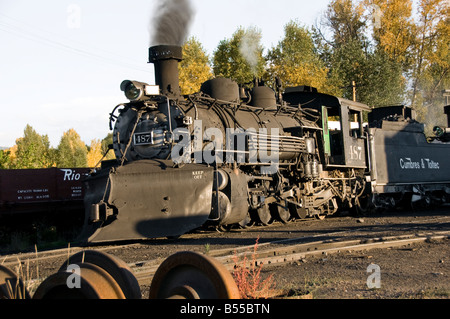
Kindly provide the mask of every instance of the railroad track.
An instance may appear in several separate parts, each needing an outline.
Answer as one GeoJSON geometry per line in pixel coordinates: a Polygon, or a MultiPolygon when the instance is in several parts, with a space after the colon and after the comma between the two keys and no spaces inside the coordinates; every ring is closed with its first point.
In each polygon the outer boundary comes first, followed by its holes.
{"type": "MultiPolygon", "coordinates": [[[[300,260],[309,256],[331,254],[341,252],[351,252],[364,250],[394,248],[432,240],[440,240],[450,238],[450,231],[436,231],[432,232],[413,233],[396,236],[382,236],[368,237],[347,240],[337,236],[334,238],[322,240],[313,240],[312,242],[294,243],[308,238],[300,238],[270,242],[258,245],[256,250],[255,245],[235,248],[237,249],[222,249],[209,251],[207,255],[216,259],[226,267],[230,272],[236,267],[236,261],[240,261],[246,258],[258,265],[274,265],[293,262],[300,260]]],[[[134,263],[128,264],[133,271],[140,285],[148,285],[159,266],[159,261],[150,260],[152,261],[134,263]]],[[[335,234],[341,235],[348,232],[339,232],[335,234]]],[[[326,236],[310,236],[315,238],[325,237],[326,236]]],[[[330,234],[325,235],[329,238],[330,234]]]]}
{"type": "MultiPolygon", "coordinates": [[[[241,259],[252,256],[257,264],[273,265],[291,262],[310,256],[320,254],[330,254],[342,251],[352,251],[396,247],[425,241],[429,239],[441,239],[450,237],[450,231],[427,231],[419,229],[407,234],[394,236],[386,235],[390,232],[386,230],[376,231],[378,225],[365,226],[354,229],[325,233],[309,236],[297,237],[259,243],[257,252],[253,257],[254,244],[245,246],[211,250],[206,254],[219,260],[229,271],[235,267],[235,258],[241,259]]],[[[89,249],[106,252],[110,250],[118,250],[142,245],[141,244],[115,245],[97,247],[69,247],[50,251],[34,252],[0,257],[0,265],[11,267],[27,262],[39,264],[41,262],[61,258],[67,259],[72,255],[81,251],[89,249]]],[[[154,259],[128,263],[133,272],[141,285],[148,285],[157,269],[165,258],[154,259]]],[[[450,219],[449,215],[437,218],[423,219],[419,221],[399,224],[404,227],[409,225],[413,230],[416,224],[429,223],[428,225],[435,228],[439,225],[446,225],[450,219]]],[[[195,238],[199,234],[183,236],[184,239],[195,238]]],[[[38,277],[30,280],[39,280],[38,277]]]]}
{"type": "MultiPolygon", "coordinates": [[[[71,246],[52,250],[38,251],[36,247],[35,252],[22,253],[0,256],[0,265],[9,266],[28,260],[40,261],[63,257],[85,250],[89,249],[101,251],[105,251],[124,248],[141,245],[140,241],[139,243],[123,244],[114,244],[102,246],[95,245],[91,247],[71,246]]],[[[263,230],[270,230],[283,225],[279,223],[275,223],[267,226],[254,226],[246,229],[232,230],[228,232],[233,233],[257,232],[260,228],[263,230]]],[[[450,216],[444,216],[427,219],[422,219],[417,222],[408,222],[400,224],[405,226],[409,225],[413,225],[417,223],[423,223],[430,222],[435,224],[450,221],[450,216]]],[[[213,233],[213,231],[202,230],[199,232],[188,233],[182,237],[183,240],[190,239],[213,233]]],[[[323,223],[323,221],[312,219],[300,219],[293,222],[301,227],[304,223],[308,224],[315,223],[323,223]]],[[[314,235],[316,236],[294,238],[278,241],[280,243],[285,243],[312,238],[324,235],[314,235]]],[[[336,234],[342,234],[368,230],[362,227],[353,230],[328,233],[326,234],[332,236],[336,234]]],[[[376,229],[377,225],[372,225],[370,226],[364,226],[372,229],[376,229]]],[[[261,246],[266,244],[260,244],[261,246]]]]}
{"type": "MultiPolygon", "coordinates": [[[[183,237],[184,240],[167,243],[152,242],[123,245],[118,245],[86,247],[71,247],[49,251],[37,252],[0,257],[0,265],[8,267],[20,267],[28,273],[29,265],[36,267],[37,277],[27,277],[19,275],[30,292],[34,291],[37,296],[54,281],[45,280],[46,272],[51,271],[54,276],[67,276],[66,272],[54,273],[56,264],[57,270],[70,260],[77,264],[77,258],[84,260],[84,250],[91,260],[87,262],[86,267],[92,262],[98,261],[97,256],[111,250],[112,258],[115,254],[121,264],[120,269],[127,269],[127,275],[132,277],[136,287],[124,291],[140,294],[138,287],[153,286],[154,282],[164,282],[172,277],[161,276],[161,269],[168,272],[174,260],[179,264],[183,264],[188,257],[194,262],[203,265],[208,264],[206,255],[217,264],[214,269],[220,269],[229,275],[238,266],[265,265],[279,265],[295,262],[314,255],[327,255],[340,252],[347,253],[387,248],[402,247],[429,240],[440,240],[450,238],[450,216],[435,217],[396,223],[363,225],[356,227],[352,226],[329,232],[330,226],[323,229],[315,229],[316,235],[304,236],[295,236],[296,232],[292,228],[273,226],[271,232],[284,232],[286,236],[282,239],[261,238],[261,244],[258,239],[255,246],[254,239],[258,233],[258,227],[242,231],[242,236],[235,232],[225,236],[221,235],[217,238],[224,241],[220,246],[229,245],[228,239],[245,238],[245,245],[210,250],[206,244],[210,238],[218,239],[210,232],[191,234],[183,237]],[[137,255],[145,258],[144,251],[150,259],[126,264],[120,258],[128,255],[128,261],[135,260],[137,255]],[[179,250],[191,250],[198,251],[193,255],[189,251],[173,255],[165,256],[179,250]],[[179,244],[187,244],[189,249],[180,249],[179,244]],[[42,266],[47,269],[42,274],[37,270],[42,266]],[[149,255],[146,246],[152,247],[149,255]],[[162,254],[155,251],[168,250],[162,254]]],[[[198,272],[185,274],[182,266],[175,269],[182,278],[188,278],[198,272]]],[[[230,277],[224,283],[231,286],[235,285],[234,280],[230,277]]],[[[104,266],[109,262],[101,261],[104,266]]],[[[151,292],[155,291],[152,287],[151,292]]]]}
{"type": "Polygon", "coordinates": [[[91,249],[99,251],[107,251],[113,249],[119,249],[124,247],[128,247],[131,245],[116,245],[104,247],[71,247],[70,245],[66,248],[62,248],[53,250],[37,252],[39,251],[17,254],[12,255],[0,256],[0,264],[7,267],[11,267],[21,263],[23,264],[26,261],[38,262],[48,260],[67,257],[67,258],[74,254],[84,250],[91,249]]]}

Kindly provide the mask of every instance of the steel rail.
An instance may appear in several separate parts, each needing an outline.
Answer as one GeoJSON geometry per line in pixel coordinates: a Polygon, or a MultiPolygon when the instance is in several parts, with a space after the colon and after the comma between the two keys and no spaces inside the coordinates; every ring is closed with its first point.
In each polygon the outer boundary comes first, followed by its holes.
{"type": "MultiPolygon", "coordinates": [[[[435,231],[437,232],[418,233],[414,233],[397,236],[365,237],[359,239],[343,240],[338,238],[322,240],[312,242],[296,244],[279,247],[270,247],[275,243],[280,244],[281,241],[277,241],[258,245],[258,249],[262,247],[267,249],[254,251],[254,246],[239,247],[239,251],[247,250],[243,252],[224,255],[215,258],[231,271],[236,268],[236,261],[240,261],[246,258],[257,265],[273,265],[293,262],[313,255],[330,254],[340,252],[348,252],[364,250],[392,248],[422,242],[429,240],[440,240],[450,238],[450,231],[435,231]]],[[[159,260],[153,260],[146,263],[142,262],[138,264],[129,264],[140,285],[148,285],[157,269],[160,262],[159,260]]],[[[222,254],[225,250],[219,250],[208,253],[209,256],[214,256],[222,254]]]]}
{"type": "MultiPolygon", "coordinates": [[[[374,231],[368,230],[367,227],[377,227],[380,225],[371,225],[355,229],[325,233],[308,236],[290,238],[279,240],[266,242],[258,244],[259,249],[266,249],[263,251],[271,251],[273,257],[276,257],[276,249],[282,250],[283,248],[270,248],[277,245],[287,245],[285,249],[290,250],[296,246],[300,247],[309,245],[320,244],[328,244],[334,241],[339,241],[343,242],[343,238],[351,236],[361,237],[361,241],[377,241],[381,242],[388,237],[373,237],[390,231],[391,230],[374,231]],[[372,238],[367,238],[366,235],[357,235],[358,231],[367,233],[369,231],[372,238]],[[311,242],[304,242],[314,240],[311,242]]],[[[37,264],[41,261],[52,259],[68,257],[83,250],[89,250],[106,251],[116,249],[127,248],[140,245],[140,243],[132,243],[134,244],[116,245],[97,247],[82,247],[76,246],[47,251],[34,252],[12,255],[0,256],[0,265],[11,267],[28,262],[37,264]]],[[[133,269],[139,280],[144,282],[152,277],[153,274],[164,259],[163,257],[155,259],[135,262],[127,264],[133,269]]],[[[209,256],[222,259],[227,260],[226,255],[230,261],[234,255],[243,256],[254,249],[254,245],[250,245],[212,250],[208,252],[209,256]]],[[[401,223],[398,225],[413,225],[419,223],[432,222],[437,225],[450,218],[448,215],[443,217],[433,218],[417,221],[401,223]]],[[[265,263],[275,263],[277,260],[271,261],[268,258],[265,263]]],[[[299,220],[295,222],[307,222],[316,220],[299,220]]],[[[239,230],[243,232],[251,231],[253,228],[239,230]]],[[[275,227],[279,224],[263,227],[266,228],[275,227]]],[[[183,237],[189,239],[189,234],[183,237]]],[[[376,246],[382,248],[379,242],[376,246]]],[[[314,248],[313,252],[321,249],[314,248]]],[[[409,237],[417,235],[404,235],[409,237]]]]}

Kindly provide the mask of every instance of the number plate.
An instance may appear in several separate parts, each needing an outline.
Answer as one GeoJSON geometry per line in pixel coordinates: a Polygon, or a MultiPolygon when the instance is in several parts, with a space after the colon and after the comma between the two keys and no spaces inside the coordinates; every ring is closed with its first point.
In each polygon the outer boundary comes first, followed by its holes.
{"type": "Polygon", "coordinates": [[[152,145],[154,144],[153,137],[153,132],[147,132],[143,133],[135,133],[134,136],[134,145],[139,146],[148,145],[152,145]]]}

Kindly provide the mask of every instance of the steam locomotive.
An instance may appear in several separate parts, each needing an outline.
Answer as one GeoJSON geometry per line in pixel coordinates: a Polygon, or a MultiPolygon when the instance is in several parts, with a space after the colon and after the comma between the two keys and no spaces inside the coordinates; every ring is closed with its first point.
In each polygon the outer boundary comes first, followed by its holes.
{"type": "MultiPolygon", "coordinates": [[[[286,223],[292,219],[314,217],[321,219],[335,213],[342,207],[363,211],[370,208],[395,206],[402,201],[414,203],[448,200],[450,193],[450,145],[448,141],[449,129],[438,129],[440,135],[432,142],[426,141],[423,124],[415,122],[412,108],[401,106],[372,109],[360,103],[317,92],[315,88],[304,86],[283,89],[279,80],[273,89],[256,80],[251,89],[244,89],[231,79],[217,78],[204,82],[199,93],[183,96],[179,88],[178,64],[182,59],[182,49],[177,46],[162,45],[149,48],[149,62],[154,64],[156,85],[126,80],[120,86],[129,102],[117,106],[110,115],[110,127],[113,131],[113,147],[117,160],[103,162],[102,167],[85,180],[85,222],[81,239],[88,242],[94,242],[178,236],[206,224],[224,227],[235,225],[246,227],[253,223],[266,225],[276,220],[286,223]],[[363,126],[366,112],[371,126],[363,126]]],[[[450,110],[448,106],[445,111],[450,123],[450,110]]]]}

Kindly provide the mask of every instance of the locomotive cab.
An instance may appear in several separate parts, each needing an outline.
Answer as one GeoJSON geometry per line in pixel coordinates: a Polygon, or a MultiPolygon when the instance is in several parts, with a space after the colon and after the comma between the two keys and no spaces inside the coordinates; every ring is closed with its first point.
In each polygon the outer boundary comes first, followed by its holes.
{"type": "MultiPolygon", "coordinates": [[[[323,118],[323,121],[330,119],[330,109],[335,112],[333,114],[338,114],[339,120],[339,130],[330,131],[330,145],[331,153],[329,157],[328,167],[339,167],[343,166],[355,168],[366,168],[366,154],[365,150],[366,142],[366,138],[363,132],[363,112],[367,112],[371,110],[367,105],[360,103],[344,99],[337,99],[339,102],[339,106],[334,106],[328,109],[328,119],[323,118]]],[[[326,139],[326,133],[324,128],[324,136],[326,139]]]]}
{"type": "Polygon", "coordinates": [[[326,168],[340,168],[345,167],[366,169],[366,139],[363,129],[363,114],[372,110],[367,105],[360,103],[322,93],[318,93],[315,88],[304,86],[287,88],[283,97],[289,104],[315,110],[322,115],[321,119],[322,137],[323,162],[326,168]]]}

